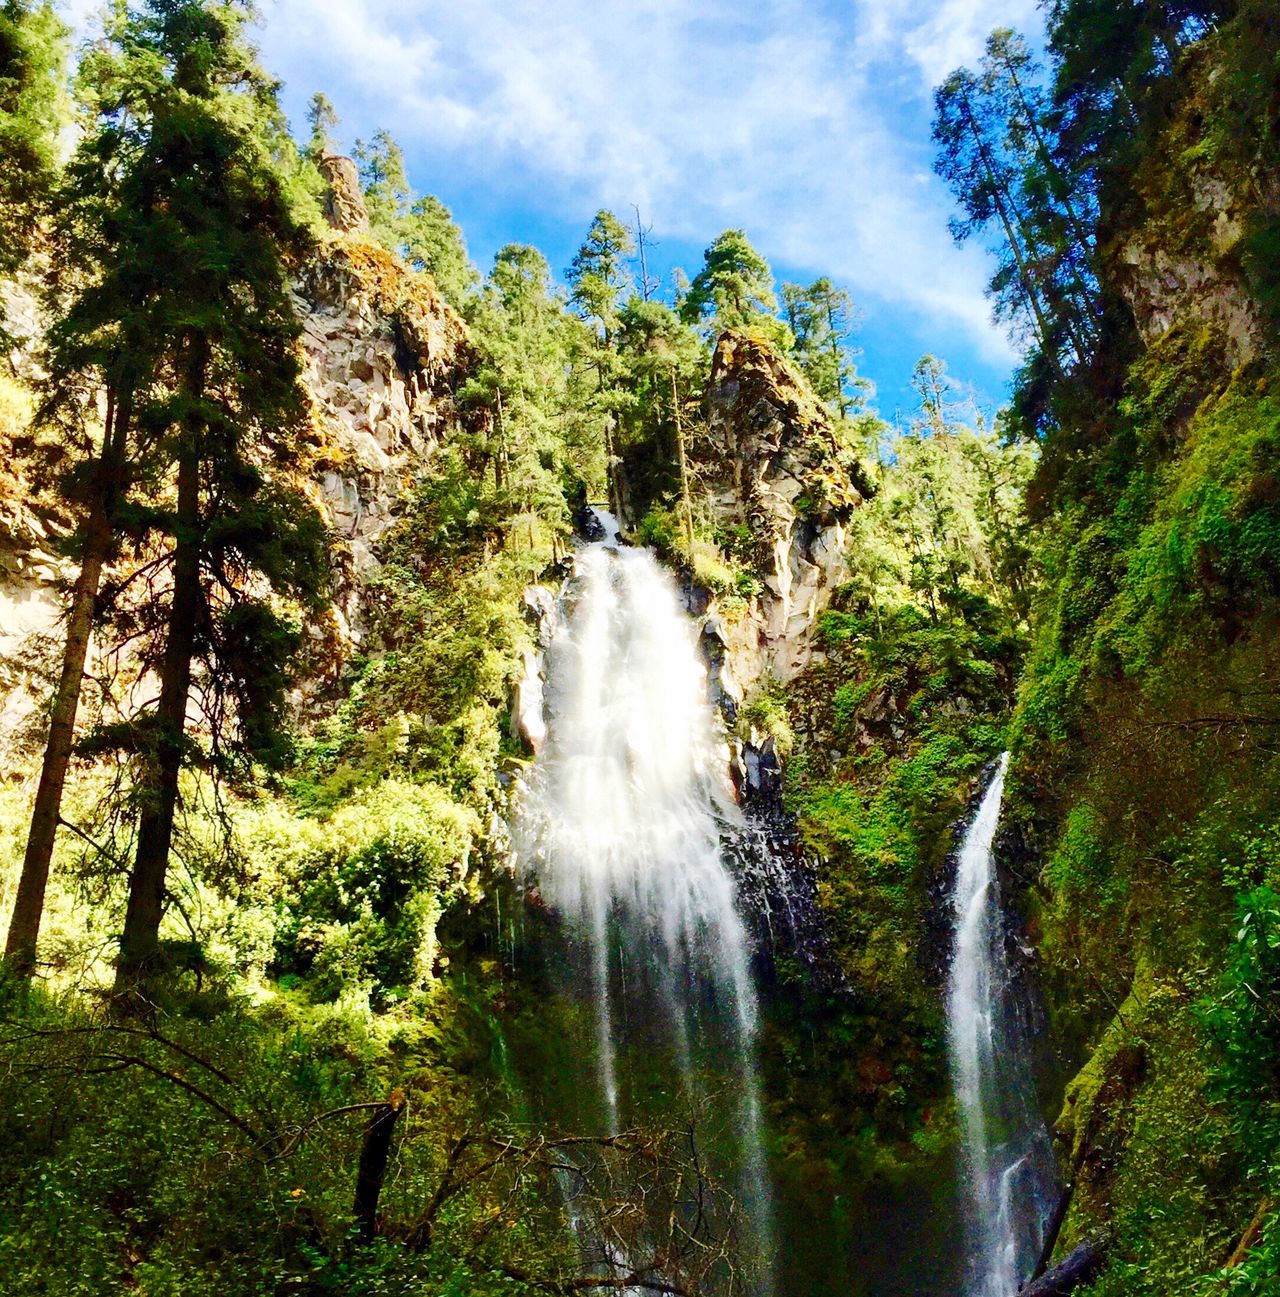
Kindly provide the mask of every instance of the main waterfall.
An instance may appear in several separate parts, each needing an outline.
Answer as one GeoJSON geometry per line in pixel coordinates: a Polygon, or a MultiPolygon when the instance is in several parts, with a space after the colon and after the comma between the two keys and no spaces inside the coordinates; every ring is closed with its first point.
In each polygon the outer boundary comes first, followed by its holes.
{"type": "Polygon", "coordinates": [[[999,821],[1008,753],[1001,760],[962,842],[957,864],[954,897],[954,946],[947,993],[947,1017],[952,1077],[961,1119],[967,1241],[966,1297],[1013,1297],[1034,1268],[1043,1222],[1043,1209],[1052,1183],[1052,1158],[1044,1126],[1036,1111],[1028,1039],[1013,992],[993,844],[999,821]]]}
{"type": "Polygon", "coordinates": [[[723,842],[742,822],[728,783],[724,745],[717,736],[692,624],[681,606],[674,583],[648,551],[618,546],[613,522],[604,515],[608,537],[579,550],[564,617],[547,652],[546,739],[529,781],[517,829],[518,851],[545,904],[562,920],[570,946],[563,977],[576,983],[594,1016],[595,1062],[584,1067],[583,1083],[598,1087],[597,1111],[614,1130],[649,1118],[656,1106],[667,1112],[711,1109],[723,1128],[710,1139],[738,1196],[748,1241],[764,1253],[770,1244],[770,1196],[763,1147],[755,1050],[757,1003],[750,975],[748,935],[735,903],[735,884],[725,864],[723,842]]]}

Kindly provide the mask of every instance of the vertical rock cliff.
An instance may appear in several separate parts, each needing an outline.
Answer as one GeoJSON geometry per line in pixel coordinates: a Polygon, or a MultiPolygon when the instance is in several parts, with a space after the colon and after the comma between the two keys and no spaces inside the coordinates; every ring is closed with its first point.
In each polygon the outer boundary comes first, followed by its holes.
{"type": "Polygon", "coordinates": [[[695,441],[691,454],[694,469],[720,529],[741,538],[741,550],[760,587],[744,610],[710,606],[703,635],[717,686],[732,703],[741,702],[746,689],[765,676],[788,681],[815,658],[815,622],[848,572],[846,524],[871,490],[852,453],[840,445],[824,407],[801,378],[765,341],[731,330],[722,335],[715,348],[705,401],[706,433],[695,441]]]}

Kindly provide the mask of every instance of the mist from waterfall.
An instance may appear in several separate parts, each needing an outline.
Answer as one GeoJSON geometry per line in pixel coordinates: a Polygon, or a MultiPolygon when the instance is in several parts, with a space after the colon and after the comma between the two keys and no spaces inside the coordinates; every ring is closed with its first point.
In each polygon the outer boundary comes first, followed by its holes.
{"type": "Polygon", "coordinates": [[[609,536],[579,550],[561,623],[547,652],[546,740],[530,777],[517,827],[517,846],[526,873],[566,931],[571,950],[563,976],[590,1005],[595,1035],[594,1068],[584,1059],[582,1084],[598,1089],[596,1110],[614,1131],[645,1120],[657,1092],[672,1106],[704,1104],[720,1118],[724,1171],[736,1188],[750,1242],[763,1253],[770,1248],[770,1196],[762,1141],[760,1090],[756,1070],[757,1001],[750,974],[750,947],[723,844],[743,824],[728,781],[725,745],[716,731],[693,625],[681,605],[674,582],[647,550],[618,546],[613,521],[603,514],[609,536]]]}
{"type": "Polygon", "coordinates": [[[954,944],[947,991],[947,1023],[952,1079],[961,1120],[963,1196],[966,1230],[965,1297],[1014,1297],[1035,1266],[1041,1239],[1045,1207],[1052,1189],[1053,1165],[1048,1137],[1036,1108],[1028,1036],[1017,999],[1006,953],[1006,933],[993,845],[999,821],[1008,756],[1002,758],[960,845],[954,889],[954,944]]]}

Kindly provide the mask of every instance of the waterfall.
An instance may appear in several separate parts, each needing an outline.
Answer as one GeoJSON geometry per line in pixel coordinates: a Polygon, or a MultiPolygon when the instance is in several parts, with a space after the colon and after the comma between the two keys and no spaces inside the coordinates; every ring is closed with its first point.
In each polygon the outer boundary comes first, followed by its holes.
{"type": "Polygon", "coordinates": [[[1013,989],[993,846],[1000,815],[1008,753],[1003,755],[960,846],[954,892],[954,946],[947,993],[947,1016],[951,1071],[961,1122],[966,1230],[966,1297],[1013,1297],[1034,1267],[1052,1182],[1052,1158],[1047,1134],[1036,1110],[1028,1036],[1013,989]]]}
{"type": "Polygon", "coordinates": [[[669,1109],[701,1101],[715,1107],[726,1129],[719,1138],[725,1172],[735,1186],[751,1244],[768,1252],[770,1208],[755,1057],[757,1002],[750,974],[750,947],[725,855],[725,841],[743,826],[728,780],[725,746],[717,734],[693,626],[680,604],[674,582],[647,550],[618,546],[613,520],[602,514],[606,536],[578,551],[565,615],[547,653],[547,737],[529,780],[517,828],[518,855],[548,908],[561,919],[573,946],[564,977],[577,981],[594,1017],[595,1075],[582,1078],[598,1088],[601,1117],[613,1130],[644,1121],[659,1094],[670,1098],[669,1109]]]}

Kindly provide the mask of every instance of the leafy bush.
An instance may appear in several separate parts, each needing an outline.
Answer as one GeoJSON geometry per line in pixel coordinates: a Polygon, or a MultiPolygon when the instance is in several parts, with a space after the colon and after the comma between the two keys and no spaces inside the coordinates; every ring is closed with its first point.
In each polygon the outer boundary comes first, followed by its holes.
{"type": "Polygon", "coordinates": [[[433,785],[388,778],[346,800],[321,817],[298,817],[275,805],[247,817],[243,830],[246,848],[276,886],[280,920],[275,963],[280,971],[306,974],[310,993],[330,1000],[353,988],[372,991],[379,1003],[425,985],[431,978],[435,952],[435,926],[450,891],[462,882],[480,825],[477,815],[433,785]]]}

